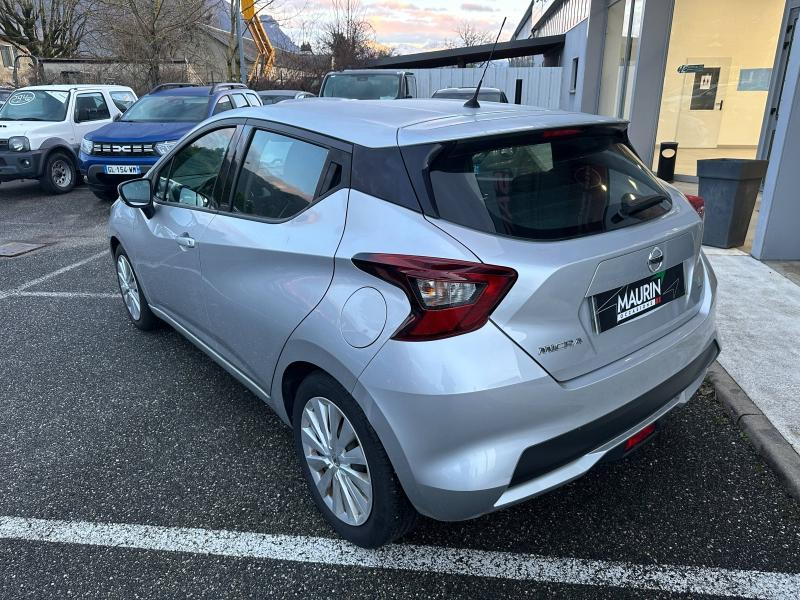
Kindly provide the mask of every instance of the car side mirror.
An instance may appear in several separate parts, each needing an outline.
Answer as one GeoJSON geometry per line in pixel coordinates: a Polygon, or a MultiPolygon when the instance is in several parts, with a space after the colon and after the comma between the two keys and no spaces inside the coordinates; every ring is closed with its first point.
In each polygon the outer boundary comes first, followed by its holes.
{"type": "Polygon", "coordinates": [[[135,179],[120,183],[118,187],[118,192],[123,202],[130,207],[135,208],[142,209],[148,217],[152,215],[152,194],[151,183],[149,179],[135,179]]]}
{"type": "Polygon", "coordinates": [[[123,113],[118,113],[113,117],[113,121],[115,122],[120,120],[123,115],[123,113]]]}

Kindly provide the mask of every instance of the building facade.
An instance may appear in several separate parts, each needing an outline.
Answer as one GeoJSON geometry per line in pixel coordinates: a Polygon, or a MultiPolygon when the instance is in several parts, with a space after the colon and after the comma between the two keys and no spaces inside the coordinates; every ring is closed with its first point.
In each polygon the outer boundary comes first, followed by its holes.
{"type": "Polygon", "coordinates": [[[0,86],[12,85],[13,81],[13,75],[14,59],[16,55],[14,47],[6,43],[0,42],[0,86]]]}
{"type": "Polygon", "coordinates": [[[800,91],[800,46],[797,22],[800,0],[532,0],[514,33],[515,39],[559,35],[566,36],[560,56],[546,59],[563,67],[561,108],[619,117],[630,121],[630,139],[643,159],[655,166],[660,142],[678,141],[676,178],[695,181],[697,160],[708,158],[761,158],[770,160],[753,250],[756,258],[800,259],[800,236],[791,233],[800,229],[800,192],[800,169],[781,166],[800,163],[800,91]]]}

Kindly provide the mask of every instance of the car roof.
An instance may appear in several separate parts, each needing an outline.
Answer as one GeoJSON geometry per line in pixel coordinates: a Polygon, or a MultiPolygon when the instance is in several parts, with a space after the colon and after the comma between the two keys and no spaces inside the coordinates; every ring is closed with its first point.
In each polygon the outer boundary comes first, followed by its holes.
{"type": "Polygon", "coordinates": [[[409,73],[414,74],[409,71],[402,69],[344,69],[346,70],[334,71],[327,74],[354,74],[358,75],[375,74],[393,74],[400,75],[409,73]]]}
{"type": "Polygon", "coordinates": [[[261,90],[256,93],[259,94],[278,96],[283,96],[281,95],[289,96],[293,96],[300,93],[306,93],[301,90],[261,90]]]}
{"type": "MultiPolygon", "coordinates": [[[[471,87],[454,87],[444,88],[437,90],[433,93],[446,92],[475,92],[476,86],[471,87]]],[[[490,93],[501,93],[501,90],[498,88],[481,86],[481,93],[485,92],[490,93]]]]}
{"type": "Polygon", "coordinates": [[[355,100],[336,98],[312,98],[299,102],[285,102],[265,107],[245,108],[222,113],[214,119],[241,116],[290,125],[359,145],[374,148],[427,143],[507,133],[516,131],[607,123],[626,123],[621,120],[580,113],[513,104],[490,103],[478,109],[464,108],[462,100],[430,99],[371,100],[355,100]]]}
{"type": "Polygon", "coordinates": [[[52,85],[25,86],[17,89],[20,90],[38,90],[61,91],[66,91],[75,90],[79,91],[90,90],[116,90],[133,91],[130,87],[118,85],[100,84],[56,84],[52,85]]]}
{"type": "Polygon", "coordinates": [[[248,88],[240,87],[231,88],[223,86],[211,93],[212,86],[184,86],[182,87],[168,87],[154,91],[148,92],[148,95],[173,96],[203,96],[210,97],[228,93],[246,93],[255,91],[248,88]]]}

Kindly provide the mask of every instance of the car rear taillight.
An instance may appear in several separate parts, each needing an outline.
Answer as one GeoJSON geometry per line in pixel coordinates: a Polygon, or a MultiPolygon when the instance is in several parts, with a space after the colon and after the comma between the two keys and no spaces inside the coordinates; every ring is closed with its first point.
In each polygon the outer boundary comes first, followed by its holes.
{"type": "Polygon", "coordinates": [[[695,195],[685,195],[686,198],[701,218],[704,218],[705,212],[705,203],[703,198],[695,195]]]}
{"type": "Polygon", "coordinates": [[[445,338],[477,330],[482,327],[516,280],[518,274],[512,268],[456,260],[415,256],[377,253],[356,255],[352,260],[358,268],[404,290],[411,307],[411,314],[392,337],[397,340],[412,341],[425,341],[445,338]]]}

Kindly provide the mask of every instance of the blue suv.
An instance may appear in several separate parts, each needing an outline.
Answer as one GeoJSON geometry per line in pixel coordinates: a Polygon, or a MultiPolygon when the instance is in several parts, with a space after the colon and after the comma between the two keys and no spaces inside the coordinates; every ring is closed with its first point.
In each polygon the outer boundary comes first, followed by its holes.
{"type": "Polygon", "coordinates": [[[117,187],[122,181],[142,177],[156,161],[176,144],[179,139],[197,124],[209,117],[231,109],[263,105],[258,95],[243,84],[233,83],[221,83],[210,86],[199,86],[188,83],[167,83],[158,86],[141,98],[113,122],[93,131],[85,136],[81,143],[79,155],[81,173],[95,196],[105,200],[117,199],[117,187]]]}

